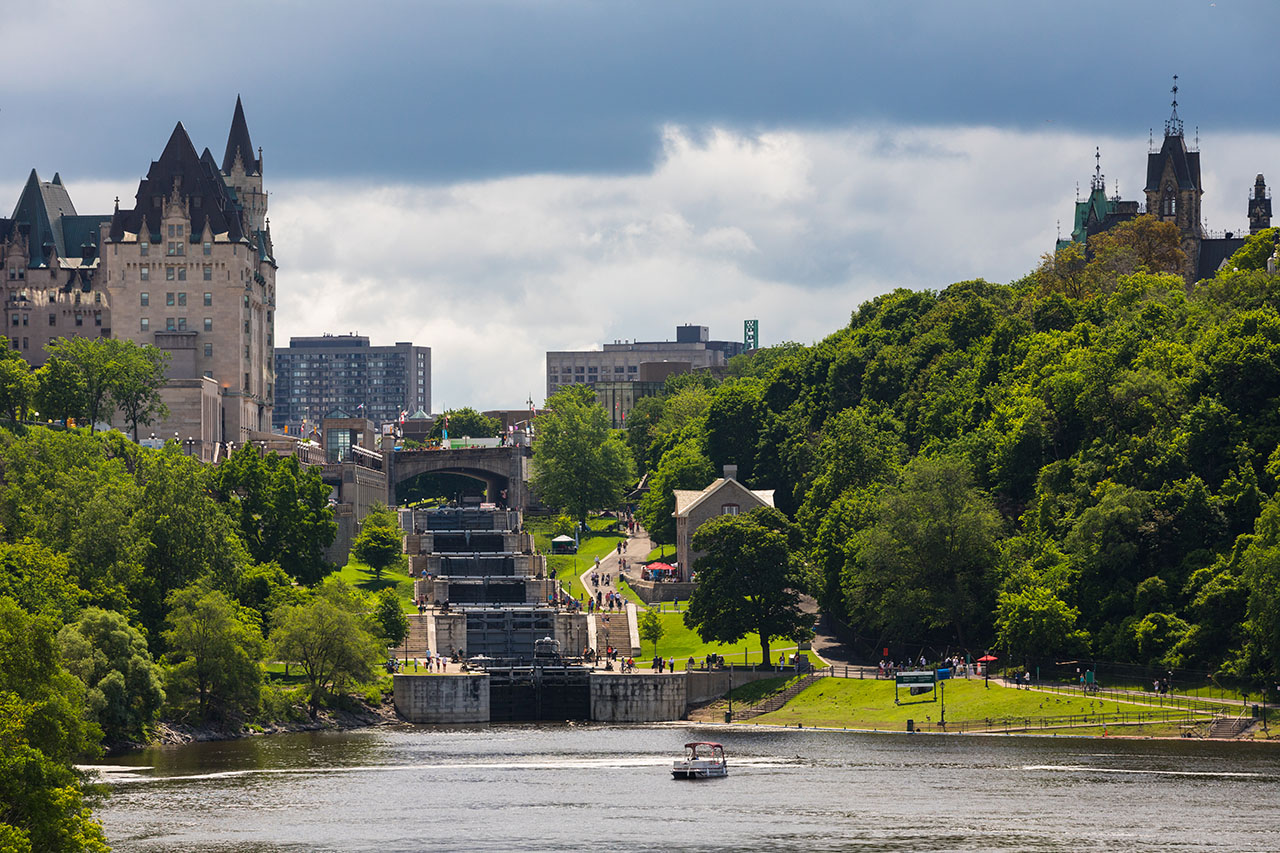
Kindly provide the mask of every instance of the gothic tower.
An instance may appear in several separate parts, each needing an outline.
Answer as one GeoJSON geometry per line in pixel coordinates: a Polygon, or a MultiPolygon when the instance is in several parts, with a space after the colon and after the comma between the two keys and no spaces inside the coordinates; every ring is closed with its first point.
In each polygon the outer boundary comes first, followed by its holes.
{"type": "Polygon", "coordinates": [[[1200,156],[1198,151],[1189,151],[1185,143],[1183,122],[1177,115],[1177,78],[1175,74],[1171,118],[1166,121],[1164,140],[1159,152],[1149,152],[1145,191],[1148,214],[1156,216],[1160,221],[1175,223],[1182,235],[1181,246],[1187,257],[1186,279],[1191,282],[1198,268],[1200,245],[1203,236],[1201,225],[1201,200],[1203,193],[1201,182],[1200,156]]]}
{"type": "Polygon", "coordinates": [[[1271,200],[1265,182],[1263,174],[1257,174],[1254,189],[1248,205],[1248,214],[1250,229],[1250,234],[1256,234],[1260,231],[1270,227],[1271,213],[1271,200]]]}

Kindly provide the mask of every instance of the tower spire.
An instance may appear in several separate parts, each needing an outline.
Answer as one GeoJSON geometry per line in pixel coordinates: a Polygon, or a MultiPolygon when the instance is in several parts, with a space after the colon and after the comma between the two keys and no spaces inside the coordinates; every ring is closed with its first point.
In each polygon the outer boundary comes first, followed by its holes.
{"type": "Polygon", "coordinates": [[[1172,109],[1170,118],[1166,121],[1165,128],[1165,137],[1174,136],[1182,137],[1184,130],[1184,126],[1182,120],[1178,117],[1177,110],[1178,76],[1176,73],[1173,77],[1173,85],[1171,91],[1173,96],[1172,101],[1172,109]]]}
{"type": "Polygon", "coordinates": [[[1104,182],[1100,167],[1100,148],[1095,145],[1095,174],[1091,181],[1091,190],[1095,191],[1104,189],[1104,182]]]}

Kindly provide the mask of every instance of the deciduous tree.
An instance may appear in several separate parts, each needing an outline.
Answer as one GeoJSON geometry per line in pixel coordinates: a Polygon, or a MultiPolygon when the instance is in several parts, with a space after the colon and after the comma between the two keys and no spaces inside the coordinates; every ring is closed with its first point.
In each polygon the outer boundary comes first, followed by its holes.
{"type": "Polygon", "coordinates": [[[60,657],[65,666],[85,684],[88,708],[102,729],[107,742],[115,743],[144,741],[147,727],[153,723],[165,699],[161,668],[152,660],[145,638],[121,614],[97,608],[89,608],[73,623],[63,627],[57,638],[60,657]]]}
{"type": "Polygon", "coordinates": [[[549,505],[572,516],[580,523],[585,523],[589,511],[618,505],[624,490],[633,480],[634,465],[623,438],[610,429],[607,415],[590,390],[581,386],[568,386],[547,399],[545,413],[536,418],[532,483],[540,498],[549,505]]]}
{"type": "Polygon", "coordinates": [[[771,661],[770,649],[773,638],[802,638],[812,627],[814,618],[801,610],[798,593],[799,571],[793,554],[801,543],[800,531],[773,507],[761,507],[743,515],[720,515],[702,524],[694,534],[693,547],[705,554],[693,562],[698,581],[683,618],[686,625],[696,631],[705,642],[735,643],[753,631],[759,635],[763,660],[771,661]]]}
{"type": "Polygon", "coordinates": [[[195,584],[173,592],[168,599],[169,612],[163,637],[169,649],[164,658],[168,665],[169,703],[181,713],[192,714],[200,719],[225,719],[254,711],[257,707],[262,678],[260,661],[263,653],[263,640],[255,619],[221,592],[195,584]]]}

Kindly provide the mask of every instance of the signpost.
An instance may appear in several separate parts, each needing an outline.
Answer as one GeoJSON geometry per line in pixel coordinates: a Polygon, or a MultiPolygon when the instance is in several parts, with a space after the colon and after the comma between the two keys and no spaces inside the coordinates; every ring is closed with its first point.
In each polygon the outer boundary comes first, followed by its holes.
{"type": "MultiPolygon", "coordinates": [[[[919,702],[937,702],[941,704],[939,725],[945,728],[945,681],[951,678],[950,668],[941,668],[933,671],[914,671],[898,673],[895,679],[895,705],[904,704],[899,697],[899,686],[908,686],[910,696],[915,696],[930,692],[934,693],[931,699],[916,700],[919,702]]],[[[917,704],[912,701],[906,704],[917,704]]]]}

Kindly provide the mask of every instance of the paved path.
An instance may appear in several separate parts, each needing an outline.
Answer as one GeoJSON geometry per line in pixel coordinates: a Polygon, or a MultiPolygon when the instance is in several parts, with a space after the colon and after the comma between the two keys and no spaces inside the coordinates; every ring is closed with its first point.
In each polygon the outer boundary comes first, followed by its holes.
{"type": "MultiPolygon", "coordinates": [[[[639,529],[637,535],[626,537],[620,554],[616,549],[600,559],[598,566],[590,566],[581,574],[581,582],[588,594],[593,596],[599,591],[601,602],[611,592],[621,595],[617,583],[624,557],[629,568],[640,564],[652,548],[646,533],[639,529]],[[597,574],[597,583],[592,583],[592,573],[597,574]]],[[[631,651],[630,631],[625,608],[610,611],[606,608],[592,615],[596,648],[601,654],[607,647],[612,646],[625,656],[631,651]]]]}

